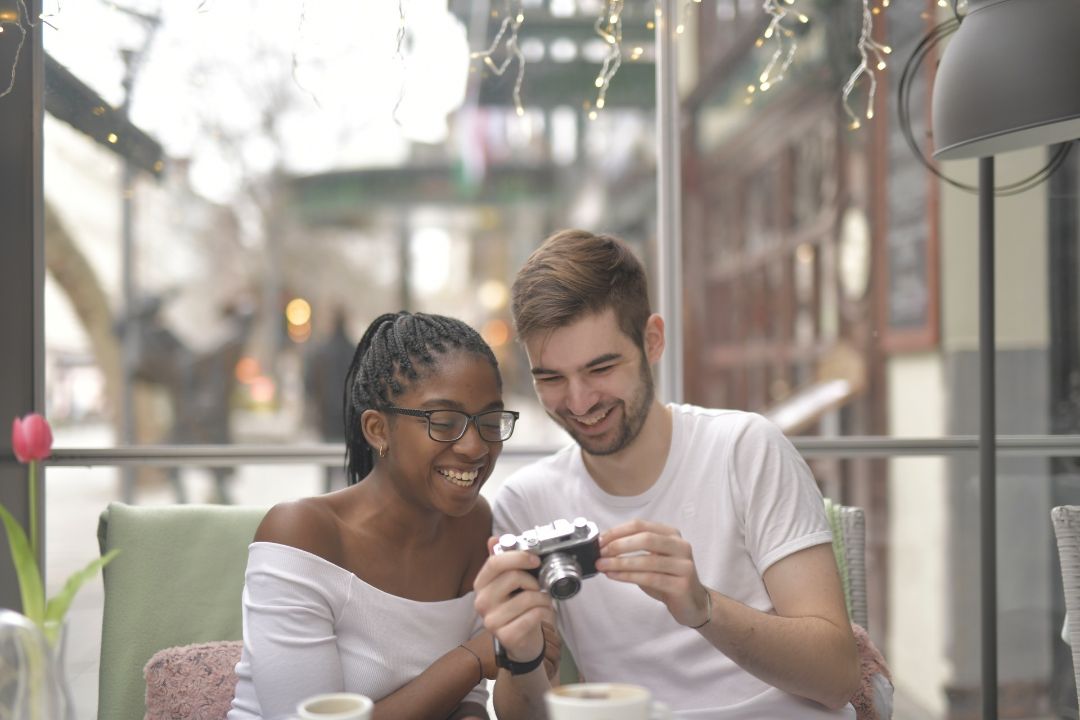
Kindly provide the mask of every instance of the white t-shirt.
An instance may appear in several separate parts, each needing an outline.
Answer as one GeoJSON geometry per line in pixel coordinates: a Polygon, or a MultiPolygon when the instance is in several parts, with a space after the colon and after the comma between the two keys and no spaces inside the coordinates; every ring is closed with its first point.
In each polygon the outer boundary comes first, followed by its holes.
{"type": "MultiPolygon", "coordinates": [[[[255,720],[293,717],[299,701],[316,694],[347,691],[361,693],[379,701],[426,670],[434,661],[477,633],[483,626],[474,608],[474,593],[441,602],[419,602],[385,593],[343,568],[306,551],[277,543],[257,542],[250,545],[243,597],[243,652],[236,669],[238,684],[228,720],[255,720]]],[[[463,699],[485,705],[487,700],[486,682],[482,682],[463,699]]]]}
{"type": "MultiPolygon", "coordinates": [[[[722,594],[766,613],[774,610],[761,576],[771,564],[797,551],[832,541],[821,495],[805,462],[780,430],[759,415],[672,404],[673,432],[668,460],[655,484],[640,496],[613,496],[600,489],[588,474],[576,443],[511,475],[498,493],[493,507],[495,534],[520,531],[561,518],[587,517],[604,530],[637,517],[675,527],[691,544],[700,581],[722,594]]],[[[855,718],[851,705],[838,712],[773,688],[744,670],[691,629],[677,624],[665,607],[637,587],[598,576],[586,579],[578,595],[558,605],[559,628],[584,677],[591,682],[622,681],[646,686],[682,718],[739,718],[855,718]]]]}

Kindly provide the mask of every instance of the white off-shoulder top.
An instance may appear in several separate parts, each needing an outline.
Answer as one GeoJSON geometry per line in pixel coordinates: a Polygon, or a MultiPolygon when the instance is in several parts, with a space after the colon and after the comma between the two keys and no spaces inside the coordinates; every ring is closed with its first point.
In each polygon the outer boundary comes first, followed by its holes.
{"type": "MultiPolygon", "coordinates": [[[[483,627],[473,605],[474,593],[448,601],[420,602],[392,595],[368,584],[345,569],[306,551],[277,543],[257,542],[250,544],[243,596],[243,652],[236,669],[238,684],[228,720],[273,720],[293,717],[299,701],[315,694],[346,691],[364,694],[378,701],[422,673],[438,658],[471,637],[483,627]]],[[[485,705],[487,700],[486,682],[481,682],[463,699],[485,705]]]]}

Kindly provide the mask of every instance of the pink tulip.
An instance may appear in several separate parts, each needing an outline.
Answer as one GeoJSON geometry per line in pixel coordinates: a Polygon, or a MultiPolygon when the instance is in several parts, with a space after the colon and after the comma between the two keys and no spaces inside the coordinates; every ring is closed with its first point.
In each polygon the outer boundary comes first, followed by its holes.
{"type": "Polygon", "coordinates": [[[24,463],[40,460],[48,458],[51,453],[53,438],[50,426],[43,416],[36,413],[32,413],[21,418],[17,418],[13,421],[12,434],[12,445],[15,455],[19,462],[24,463]]]}

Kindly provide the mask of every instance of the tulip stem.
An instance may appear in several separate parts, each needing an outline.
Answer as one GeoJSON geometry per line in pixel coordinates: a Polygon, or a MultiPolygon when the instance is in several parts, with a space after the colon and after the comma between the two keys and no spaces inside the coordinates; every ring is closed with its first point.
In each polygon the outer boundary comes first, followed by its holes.
{"type": "MultiPolygon", "coordinates": [[[[39,558],[38,549],[39,544],[38,540],[37,493],[36,471],[37,465],[37,461],[29,461],[29,514],[30,542],[33,561],[41,569],[41,558],[39,558]]],[[[44,578],[44,571],[40,573],[44,578]]]]}

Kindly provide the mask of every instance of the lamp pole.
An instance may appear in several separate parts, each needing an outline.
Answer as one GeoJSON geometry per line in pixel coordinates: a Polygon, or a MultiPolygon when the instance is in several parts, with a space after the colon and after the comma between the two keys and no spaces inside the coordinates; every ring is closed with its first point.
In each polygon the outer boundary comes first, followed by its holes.
{"type": "Polygon", "coordinates": [[[994,720],[998,717],[997,680],[998,676],[997,637],[996,468],[995,320],[994,189],[994,159],[993,155],[979,158],[979,193],[978,197],[979,219],[979,344],[980,366],[980,453],[979,470],[981,621],[982,639],[983,719],[994,720]]]}

